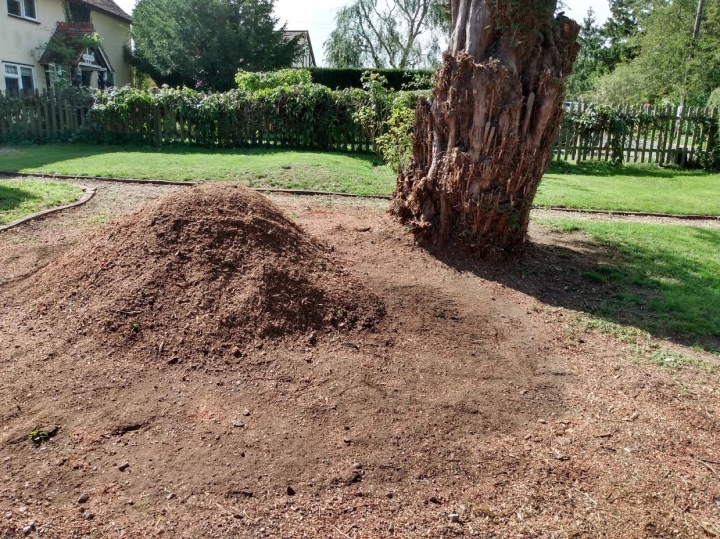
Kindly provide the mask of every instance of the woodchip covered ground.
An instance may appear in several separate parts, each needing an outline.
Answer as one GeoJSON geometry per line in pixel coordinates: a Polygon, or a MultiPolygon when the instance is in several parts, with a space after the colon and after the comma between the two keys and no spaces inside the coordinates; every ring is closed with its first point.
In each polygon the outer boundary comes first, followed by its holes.
{"type": "Polygon", "coordinates": [[[385,302],[386,315],[370,330],[320,332],[315,338],[304,333],[258,342],[247,351],[203,361],[136,352],[125,354],[101,341],[67,339],[65,319],[28,320],[22,316],[34,298],[18,293],[38,269],[69,252],[105,223],[177,188],[103,183],[89,205],[0,234],[0,538],[27,537],[320,537],[677,538],[720,536],[720,387],[717,375],[700,365],[679,369],[662,368],[647,361],[644,350],[680,352],[711,362],[713,357],[627,329],[616,334],[585,329],[586,312],[604,291],[576,276],[605,255],[591,240],[555,235],[535,226],[524,266],[528,271],[425,251],[385,213],[385,202],[289,197],[270,198],[297,224],[329,247],[352,277],[385,302]],[[29,440],[32,430],[50,431],[60,425],[54,437],[37,445],[29,440]]]}

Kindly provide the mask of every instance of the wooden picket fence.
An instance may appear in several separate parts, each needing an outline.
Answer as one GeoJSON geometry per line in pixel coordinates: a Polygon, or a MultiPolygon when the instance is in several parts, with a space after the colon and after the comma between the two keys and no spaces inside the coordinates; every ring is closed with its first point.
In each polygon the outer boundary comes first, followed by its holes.
{"type": "Polygon", "coordinates": [[[329,141],[324,141],[319,148],[314,141],[301,140],[297,133],[284,132],[270,121],[263,122],[259,125],[254,122],[250,125],[231,124],[220,119],[210,128],[205,124],[200,125],[176,110],[169,110],[163,107],[147,108],[141,107],[132,109],[126,121],[115,122],[105,130],[125,140],[144,142],[158,146],[174,144],[181,144],[193,146],[216,146],[226,148],[251,147],[301,149],[319,149],[332,151],[356,153],[368,153],[372,151],[372,141],[358,130],[352,133],[345,133],[329,141]]]}
{"type": "Polygon", "coordinates": [[[0,90],[0,144],[21,141],[44,142],[70,139],[75,135],[81,135],[80,140],[92,139],[101,141],[145,143],[158,146],[172,144],[212,147],[249,147],[288,148],[368,153],[373,149],[372,141],[356,126],[343,133],[341,129],[331,137],[326,133],[321,133],[307,141],[280,122],[254,116],[245,123],[233,123],[222,117],[210,127],[206,122],[199,124],[176,110],[169,110],[162,106],[154,107],[133,107],[129,114],[100,128],[92,123],[92,118],[89,114],[94,102],[92,95],[86,92],[54,93],[43,92],[17,97],[10,97],[4,101],[0,90]]]}
{"type": "MultiPolygon", "coordinates": [[[[592,160],[610,161],[622,157],[623,162],[685,165],[696,162],[718,142],[718,109],[692,107],[682,110],[678,107],[632,107],[625,105],[617,107],[617,111],[634,118],[643,117],[618,140],[617,135],[606,129],[589,126],[577,121],[591,106],[585,103],[567,104],[566,117],[553,148],[555,159],[577,162],[592,160]]],[[[284,135],[274,125],[263,125],[247,129],[241,125],[224,125],[221,120],[212,132],[198,126],[180,113],[157,107],[136,110],[124,121],[119,121],[107,130],[134,140],[156,145],[170,144],[215,145],[228,147],[249,146],[301,148],[314,148],[312,141],[303,141],[290,134],[284,135]]],[[[68,139],[81,130],[93,104],[93,97],[85,91],[59,93],[37,92],[33,95],[3,100],[0,92],[0,143],[21,140],[39,142],[68,139]]],[[[324,149],[346,152],[368,152],[372,150],[372,143],[358,131],[324,143],[324,149]]]]}
{"type": "MultiPolygon", "coordinates": [[[[49,140],[67,138],[80,129],[84,120],[93,104],[92,100],[88,95],[80,92],[48,93],[35,91],[34,94],[25,94],[21,97],[16,98],[8,95],[8,99],[0,102],[0,142],[16,140],[30,140],[39,142],[49,140]]],[[[4,97],[0,91],[0,101],[4,97]]]]}
{"type": "Polygon", "coordinates": [[[622,135],[622,140],[613,140],[617,135],[603,129],[588,129],[576,122],[591,106],[587,103],[570,103],[566,108],[566,117],[557,140],[554,145],[554,158],[561,160],[579,162],[591,160],[611,161],[621,148],[623,162],[685,165],[698,162],[717,142],[718,110],[701,107],[691,107],[684,109],[677,107],[653,107],[621,105],[616,107],[616,111],[626,117],[635,119],[635,125],[622,135]]]}

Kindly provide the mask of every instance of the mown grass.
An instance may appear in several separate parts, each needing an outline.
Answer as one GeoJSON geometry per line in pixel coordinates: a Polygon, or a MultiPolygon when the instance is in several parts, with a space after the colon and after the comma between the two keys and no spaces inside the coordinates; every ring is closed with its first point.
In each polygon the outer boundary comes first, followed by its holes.
{"type": "Polygon", "coordinates": [[[534,204],[544,207],[566,207],[570,208],[679,214],[720,215],[720,174],[660,168],[656,166],[640,166],[636,165],[614,166],[604,163],[567,164],[554,162],[545,176],[539,188],[534,204]]]}
{"type": "Polygon", "coordinates": [[[541,224],[556,232],[576,233],[580,230],[607,248],[609,261],[581,274],[590,283],[607,284],[613,293],[604,303],[596,315],[624,323],[629,323],[658,336],[676,337],[686,341],[696,339],[703,342],[720,342],[720,229],[648,224],[601,222],[562,219],[558,220],[540,220],[541,224]]]}
{"type": "Polygon", "coordinates": [[[6,224],[27,215],[53,207],[70,203],[79,199],[82,194],[82,190],[73,185],[62,183],[25,180],[0,180],[0,225],[6,224]]]}
{"type": "Polygon", "coordinates": [[[21,148],[16,151],[0,154],[0,170],[141,179],[161,179],[179,181],[235,181],[248,186],[330,191],[368,195],[389,194],[395,187],[395,175],[391,169],[379,163],[378,158],[368,155],[291,151],[253,150],[213,150],[198,148],[157,148],[130,146],[105,146],[74,144],[59,144],[34,147],[21,148]]]}
{"type": "MultiPolygon", "coordinates": [[[[0,154],[0,170],[144,179],[236,181],[247,186],[320,190],[367,195],[390,195],[396,186],[395,174],[374,156],[368,155],[254,149],[248,150],[214,150],[199,148],[177,147],[104,146],[77,144],[60,144],[24,148],[0,154]]],[[[558,206],[582,209],[619,210],[685,214],[720,215],[720,175],[693,171],[664,170],[654,166],[631,166],[617,167],[604,163],[569,164],[555,161],[541,184],[535,203],[542,207],[558,206]]]]}

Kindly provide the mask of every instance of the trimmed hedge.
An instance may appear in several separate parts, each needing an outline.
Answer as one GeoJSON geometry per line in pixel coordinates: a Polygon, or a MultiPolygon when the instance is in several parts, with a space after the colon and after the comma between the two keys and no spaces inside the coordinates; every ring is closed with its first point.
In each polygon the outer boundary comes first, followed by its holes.
{"type": "Polygon", "coordinates": [[[138,142],[160,144],[180,143],[208,147],[288,147],[314,150],[369,151],[371,143],[354,120],[352,115],[367,101],[367,94],[361,90],[333,91],[320,85],[304,85],[265,90],[251,93],[235,90],[226,93],[206,94],[189,89],[161,89],[156,95],[129,88],[114,89],[99,95],[78,136],[95,142],[116,143],[138,142]]]}
{"type": "Polygon", "coordinates": [[[403,90],[405,85],[412,84],[418,75],[426,80],[410,89],[421,90],[432,90],[432,80],[435,72],[431,70],[376,69],[346,69],[324,68],[309,68],[314,83],[323,85],[333,89],[341,89],[362,88],[362,75],[369,71],[383,75],[387,79],[389,89],[397,91],[403,90]]]}

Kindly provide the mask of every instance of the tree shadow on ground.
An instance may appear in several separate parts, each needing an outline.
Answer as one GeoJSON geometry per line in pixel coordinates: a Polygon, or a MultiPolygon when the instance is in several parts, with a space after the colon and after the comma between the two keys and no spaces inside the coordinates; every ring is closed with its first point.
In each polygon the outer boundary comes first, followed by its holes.
{"type": "MultiPolygon", "coordinates": [[[[435,257],[458,271],[470,272],[484,279],[494,281],[533,297],[545,304],[575,310],[611,322],[644,330],[653,336],[687,346],[697,346],[709,352],[720,352],[720,271],[703,271],[690,259],[662,247],[655,249],[632,247],[632,255],[621,248],[591,239],[584,233],[550,233],[535,227],[536,232],[522,258],[515,261],[487,261],[444,251],[430,251],[435,257]]],[[[716,249],[720,247],[720,230],[693,228],[691,232],[716,249]]]]}
{"type": "Polygon", "coordinates": [[[2,214],[7,212],[8,213],[15,210],[31,201],[40,200],[39,196],[23,189],[19,188],[5,186],[0,183],[0,224],[2,221],[2,214]]]}

